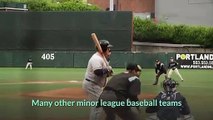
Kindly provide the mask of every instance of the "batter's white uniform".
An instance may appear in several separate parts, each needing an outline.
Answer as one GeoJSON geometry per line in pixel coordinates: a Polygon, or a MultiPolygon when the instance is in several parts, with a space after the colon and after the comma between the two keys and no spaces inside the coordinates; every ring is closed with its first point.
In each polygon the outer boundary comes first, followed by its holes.
{"type": "MultiPolygon", "coordinates": [[[[101,77],[94,74],[94,71],[98,69],[101,69],[106,68],[106,65],[103,59],[99,53],[97,52],[94,54],[93,54],[88,63],[88,64],[84,80],[83,81],[83,88],[87,94],[88,96],[88,100],[91,101],[98,101],[99,97],[101,94],[103,89],[101,89],[105,86],[107,78],[107,75],[105,75],[101,77]]],[[[91,106],[90,115],[90,120],[100,120],[100,116],[103,110],[102,111],[102,107],[98,107],[98,109],[96,106],[92,107],[91,106]]]]}

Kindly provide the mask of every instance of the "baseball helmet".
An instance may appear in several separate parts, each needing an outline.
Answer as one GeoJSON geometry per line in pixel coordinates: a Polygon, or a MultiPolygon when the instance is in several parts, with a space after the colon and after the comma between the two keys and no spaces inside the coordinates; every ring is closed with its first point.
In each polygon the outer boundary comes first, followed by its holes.
{"type": "Polygon", "coordinates": [[[163,81],[163,86],[164,90],[168,92],[173,91],[174,87],[175,89],[177,85],[180,85],[173,79],[170,78],[163,81]]]}
{"type": "Polygon", "coordinates": [[[107,50],[107,48],[113,47],[109,42],[108,40],[100,40],[99,43],[100,41],[100,45],[101,47],[103,52],[106,52],[107,50]]]}

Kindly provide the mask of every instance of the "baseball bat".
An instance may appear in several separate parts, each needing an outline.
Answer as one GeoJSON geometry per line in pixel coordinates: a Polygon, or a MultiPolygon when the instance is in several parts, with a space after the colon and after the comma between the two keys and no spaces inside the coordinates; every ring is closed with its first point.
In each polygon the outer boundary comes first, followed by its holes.
{"type": "Polygon", "coordinates": [[[106,58],[103,53],[102,49],[100,45],[100,43],[95,33],[92,33],[91,35],[92,39],[96,46],[98,50],[98,51],[101,55],[104,60],[105,63],[108,67],[109,65],[106,58]]]}

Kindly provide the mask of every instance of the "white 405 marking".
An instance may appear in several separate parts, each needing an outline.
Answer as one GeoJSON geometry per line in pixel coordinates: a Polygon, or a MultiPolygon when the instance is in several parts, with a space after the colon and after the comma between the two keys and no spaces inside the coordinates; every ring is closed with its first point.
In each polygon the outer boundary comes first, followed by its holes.
{"type": "Polygon", "coordinates": [[[54,53],[45,53],[43,54],[42,54],[41,58],[44,60],[54,60],[55,58],[54,53]]]}

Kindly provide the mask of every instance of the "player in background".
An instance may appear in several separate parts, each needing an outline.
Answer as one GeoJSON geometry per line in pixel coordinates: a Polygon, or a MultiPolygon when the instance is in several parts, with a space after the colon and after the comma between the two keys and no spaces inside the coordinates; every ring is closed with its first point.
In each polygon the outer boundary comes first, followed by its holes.
{"type": "Polygon", "coordinates": [[[155,63],[155,68],[156,78],[154,83],[153,84],[153,85],[157,85],[158,83],[159,78],[163,73],[165,77],[165,79],[167,79],[167,75],[165,65],[164,64],[159,61],[161,60],[156,60],[155,63]]]}
{"type": "Polygon", "coordinates": [[[32,65],[33,63],[32,58],[29,58],[26,65],[25,69],[28,69],[28,66],[32,71],[32,65]]]}
{"type": "MultiPolygon", "coordinates": [[[[139,78],[141,73],[141,69],[140,65],[129,63],[126,68],[126,71],[122,73],[115,75],[110,79],[103,91],[100,97],[100,100],[105,101],[110,101],[110,102],[114,101],[118,103],[121,102],[126,103],[127,99],[128,99],[131,101],[138,101],[138,97],[136,97],[140,94],[141,90],[141,83],[139,78]]],[[[115,120],[117,115],[123,120],[139,120],[139,116],[138,111],[139,113],[139,108],[138,106],[136,111],[132,110],[133,108],[129,106],[124,106],[126,105],[122,106],[116,106],[115,108],[111,106],[102,106],[106,114],[106,119],[104,120],[115,120]]],[[[134,108],[136,107],[134,106],[133,106],[134,108]]]]}
{"type": "Polygon", "coordinates": [[[185,97],[182,96],[181,93],[176,90],[176,86],[179,84],[174,80],[169,78],[163,81],[163,88],[164,90],[159,93],[154,99],[155,100],[157,100],[158,104],[157,106],[150,106],[146,108],[146,113],[154,113],[147,119],[145,120],[193,120],[193,118],[190,114],[190,109],[186,100],[185,97]]]}
{"type": "Polygon", "coordinates": [[[172,73],[175,72],[180,78],[183,83],[183,79],[180,73],[179,72],[177,66],[178,68],[178,64],[173,58],[172,56],[170,59],[170,61],[168,65],[168,78],[171,78],[172,73]]]}
{"type": "MultiPolygon", "coordinates": [[[[99,98],[107,81],[107,77],[111,76],[112,72],[112,67],[107,65],[104,60],[101,54],[97,51],[98,52],[94,53],[88,62],[87,68],[86,70],[85,77],[83,81],[83,86],[82,86],[87,95],[87,100],[92,101],[98,101],[99,98]]],[[[103,54],[106,58],[108,61],[111,54],[111,49],[112,45],[106,40],[100,40],[100,45],[103,52],[103,54]]],[[[95,106],[90,108],[90,120],[100,120],[100,118],[102,111],[103,111],[101,107],[98,108],[95,106]]]]}

